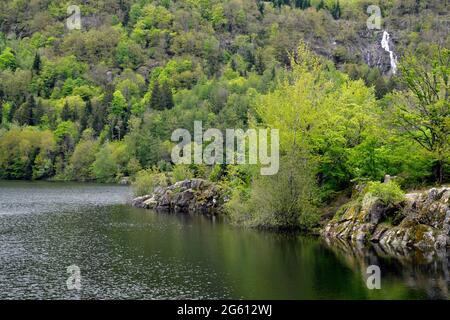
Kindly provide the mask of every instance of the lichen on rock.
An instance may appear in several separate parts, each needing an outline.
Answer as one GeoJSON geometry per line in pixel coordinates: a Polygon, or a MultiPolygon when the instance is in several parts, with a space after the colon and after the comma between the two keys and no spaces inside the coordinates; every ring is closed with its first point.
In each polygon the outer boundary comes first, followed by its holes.
{"type": "Polygon", "coordinates": [[[450,209],[449,205],[450,193],[450,187],[433,188],[424,192],[406,194],[403,202],[394,205],[386,203],[377,198],[370,195],[357,199],[342,207],[331,221],[324,228],[322,234],[328,238],[337,238],[360,242],[373,242],[378,243],[382,246],[387,246],[396,248],[403,247],[414,247],[422,249],[435,248],[442,248],[450,245],[450,209]]]}

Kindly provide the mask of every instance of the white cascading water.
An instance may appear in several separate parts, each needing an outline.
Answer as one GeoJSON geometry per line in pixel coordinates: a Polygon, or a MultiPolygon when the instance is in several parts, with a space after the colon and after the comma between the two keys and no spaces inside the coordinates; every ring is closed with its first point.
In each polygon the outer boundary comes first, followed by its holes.
{"type": "Polygon", "coordinates": [[[397,69],[397,58],[393,51],[391,50],[390,49],[389,44],[390,36],[388,32],[387,31],[383,31],[383,36],[381,41],[381,45],[384,50],[389,53],[390,59],[390,63],[393,74],[395,74],[397,69]]]}

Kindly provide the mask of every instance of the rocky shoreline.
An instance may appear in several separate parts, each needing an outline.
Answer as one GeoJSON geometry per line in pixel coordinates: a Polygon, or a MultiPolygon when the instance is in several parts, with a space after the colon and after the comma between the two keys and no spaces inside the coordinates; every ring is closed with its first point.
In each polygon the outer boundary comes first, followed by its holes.
{"type": "Polygon", "coordinates": [[[167,187],[157,187],[152,194],[136,198],[131,202],[134,207],[149,209],[162,212],[179,213],[196,213],[208,215],[217,215],[222,212],[224,203],[223,194],[218,186],[211,182],[201,179],[191,179],[177,182],[167,187]]]}
{"type": "MultiPolygon", "coordinates": [[[[414,248],[427,250],[450,247],[450,187],[442,187],[440,188],[433,188],[426,191],[406,194],[403,202],[396,204],[385,204],[379,199],[375,197],[366,197],[357,201],[353,199],[339,209],[335,215],[320,231],[320,235],[329,241],[337,240],[346,241],[353,245],[376,244],[388,251],[403,250],[414,248]]],[[[152,194],[136,198],[132,202],[132,206],[168,213],[178,213],[216,215],[223,213],[224,204],[226,200],[220,187],[213,183],[202,179],[191,179],[177,182],[167,187],[157,187],[152,194]]]]}
{"type": "Polygon", "coordinates": [[[385,204],[376,198],[371,198],[349,204],[326,225],[322,231],[322,235],[326,238],[334,238],[361,243],[377,243],[384,247],[389,247],[394,249],[407,248],[430,249],[438,249],[450,246],[450,188],[445,186],[440,188],[433,188],[423,192],[405,194],[405,200],[397,205],[385,204]]]}

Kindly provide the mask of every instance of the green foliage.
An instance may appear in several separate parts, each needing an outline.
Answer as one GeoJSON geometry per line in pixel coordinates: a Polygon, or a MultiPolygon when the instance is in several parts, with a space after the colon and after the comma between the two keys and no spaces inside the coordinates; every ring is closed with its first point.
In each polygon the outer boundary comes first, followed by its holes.
{"type": "Polygon", "coordinates": [[[52,158],[56,149],[56,143],[52,133],[48,130],[42,131],[30,127],[22,128],[13,127],[11,130],[3,134],[0,139],[0,178],[5,179],[30,179],[47,178],[53,173],[52,158]]]}
{"type": "Polygon", "coordinates": [[[14,120],[15,120],[21,125],[34,125],[38,123],[37,109],[35,100],[33,96],[29,96],[29,97],[16,111],[14,115],[14,120]]]}
{"type": "Polygon", "coordinates": [[[167,81],[162,82],[156,81],[151,92],[151,96],[149,106],[151,109],[158,110],[170,109],[173,108],[174,104],[172,92],[167,81]]]}
{"type": "Polygon", "coordinates": [[[115,91],[113,95],[113,99],[111,103],[111,108],[110,112],[113,116],[117,117],[121,117],[126,112],[127,104],[125,99],[121,91],[117,90],[118,91],[115,91]]]}
{"type": "Polygon", "coordinates": [[[113,182],[115,179],[117,171],[117,164],[113,157],[112,153],[108,145],[103,145],[100,149],[95,155],[95,160],[92,165],[92,173],[96,180],[103,182],[113,182]]]}
{"type": "Polygon", "coordinates": [[[336,1],[331,8],[331,11],[330,11],[334,19],[338,20],[341,16],[341,9],[340,5],[339,0],[336,0],[336,1]]]}
{"type": "Polygon", "coordinates": [[[56,129],[55,128],[54,134],[56,138],[57,142],[61,142],[65,139],[67,139],[76,140],[78,133],[78,131],[74,123],[70,121],[65,121],[60,123],[56,129]]]}
{"type": "Polygon", "coordinates": [[[138,160],[134,157],[132,157],[129,161],[127,165],[127,171],[130,175],[134,177],[137,173],[138,172],[142,170],[142,168],[138,160]]]}
{"type": "Polygon", "coordinates": [[[320,1],[316,7],[317,12],[318,11],[324,9],[325,9],[325,5],[324,0],[320,0],[320,1]]]}
{"type": "Polygon", "coordinates": [[[315,183],[309,163],[305,161],[296,164],[292,159],[282,159],[282,166],[278,174],[271,176],[265,176],[257,177],[251,185],[251,191],[247,193],[237,189],[232,195],[231,201],[227,203],[227,210],[233,222],[242,225],[248,225],[254,227],[286,230],[293,229],[309,229],[315,226],[318,221],[319,216],[315,207],[315,183]]]}
{"type": "Polygon", "coordinates": [[[139,66],[143,62],[144,58],[144,52],[140,46],[135,42],[130,39],[124,39],[119,42],[116,49],[116,59],[119,66],[123,68],[135,68],[139,66]]]}
{"type": "Polygon", "coordinates": [[[0,90],[1,178],[60,179],[114,181],[124,176],[139,177],[140,184],[153,186],[154,176],[143,169],[157,167],[174,181],[192,177],[206,177],[224,187],[235,219],[249,225],[279,228],[309,228],[316,222],[315,207],[358,182],[379,181],[386,174],[395,175],[403,188],[449,180],[448,49],[448,33],[437,24],[446,8],[441,1],[431,0],[424,11],[415,1],[381,1],[384,23],[397,39],[394,49],[400,61],[399,77],[383,73],[366,55],[379,40],[357,37],[366,23],[366,1],[304,0],[242,1],[238,0],[174,1],[127,0],[118,5],[108,0],[83,3],[82,14],[87,16],[82,31],[63,29],[67,3],[49,0],[43,5],[28,5],[24,1],[4,0],[0,6],[0,90]],[[258,166],[230,165],[207,165],[175,166],[171,164],[171,133],[178,128],[185,128],[192,133],[194,121],[203,121],[203,128],[267,128],[280,130],[281,171],[277,177],[259,177],[258,166]],[[404,28],[403,22],[408,20],[412,28],[404,28]]]}
{"type": "Polygon", "coordinates": [[[450,50],[436,48],[432,57],[407,55],[402,62],[401,67],[402,74],[401,78],[408,90],[403,92],[395,92],[394,101],[393,123],[399,127],[399,132],[413,140],[433,156],[436,161],[436,179],[438,183],[442,183],[444,179],[444,167],[450,156],[450,103],[449,99],[450,89],[449,73],[450,69],[450,50]]]}
{"type": "Polygon", "coordinates": [[[310,7],[311,5],[311,4],[310,0],[294,0],[294,3],[295,7],[302,9],[306,9],[310,7]]]}
{"type": "MultiPolygon", "coordinates": [[[[98,142],[94,140],[92,136],[92,132],[85,132],[81,141],[77,144],[73,153],[70,159],[70,163],[72,172],[72,179],[80,181],[88,181],[94,179],[93,170],[93,164],[96,159],[96,155],[98,148],[98,142]]],[[[96,169],[101,170],[99,162],[97,165],[96,169]]],[[[96,175],[100,173],[97,170],[96,175]]]]}
{"type": "Polygon", "coordinates": [[[172,171],[171,182],[174,183],[178,181],[180,181],[188,179],[192,179],[194,176],[193,172],[190,170],[189,166],[180,164],[174,166],[172,171]]]}
{"type": "Polygon", "coordinates": [[[391,181],[387,183],[375,182],[369,182],[365,190],[365,194],[364,198],[369,197],[375,197],[380,200],[386,205],[391,204],[397,204],[405,200],[404,193],[400,187],[395,182],[391,181]]]}
{"type": "Polygon", "coordinates": [[[11,48],[7,47],[0,55],[0,70],[10,69],[14,71],[16,69],[17,65],[16,58],[11,48]]]}
{"type": "Polygon", "coordinates": [[[42,62],[39,53],[36,53],[35,56],[32,67],[33,71],[37,74],[39,74],[41,70],[42,64],[42,62]]]}
{"type": "Polygon", "coordinates": [[[132,185],[134,194],[135,196],[139,196],[151,194],[155,188],[160,186],[164,187],[168,185],[168,180],[165,174],[161,173],[157,170],[153,169],[149,169],[145,170],[142,170],[137,173],[135,180],[132,185]]]}
{"type": "Polygon", "coordinates": [[[121,91],[116,90],[113,95],[113,99],[112,99],[108,117],[110,125],[112,132],[111,134],[112,138],[118,137],[116,138],[119,140],[122,138],[126,130],[127,114],[128,105],[121,91]]]}

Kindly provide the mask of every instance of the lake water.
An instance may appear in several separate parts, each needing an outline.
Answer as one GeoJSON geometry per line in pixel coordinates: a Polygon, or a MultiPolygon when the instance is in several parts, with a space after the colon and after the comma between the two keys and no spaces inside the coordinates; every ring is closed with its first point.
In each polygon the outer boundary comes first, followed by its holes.
{"type": "Polygon", "coordinates": [[[354,248],[344,244],[330,244],[318,238],[279,234],[236,228],[220,221],[197,216],[159,214],[130,207],[131,192],[128,187],[109,185],[33,182],[0,182],[0,299],[213,299],[217,298],[260,299],[448,299],[450,286],[449,275],[449,257],[448,253],[395,253],[395,257],[371,248],[354,248]],[[369,290],[366,285],[366,269],[371,264],[379,265],[381,272],[381,290],[369,290]],[[81,274],[81,290],[68,290],[66,282],[69,276],[66,268],[72,265],[78,266],[81,274]]]}

